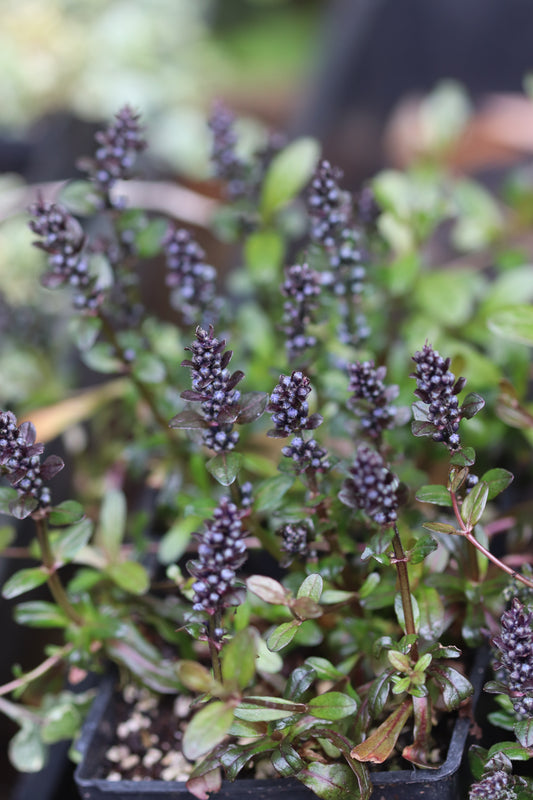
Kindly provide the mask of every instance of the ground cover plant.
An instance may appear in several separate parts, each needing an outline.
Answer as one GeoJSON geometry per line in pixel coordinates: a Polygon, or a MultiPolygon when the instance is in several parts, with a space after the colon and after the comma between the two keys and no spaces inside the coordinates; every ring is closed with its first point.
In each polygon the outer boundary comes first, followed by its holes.
{"type": "Polygon", "coordinates": [[[533,585],[526,508],[505,500],[507,492],[527,486],[531,476],[523,468],[532,426],[526,395],[532,329],[530,269],[516,245],[517,219],[527,225],[531,192],[523,186],[512,195],[512,226],[492,197],[474,182],[449,176],[435,157],[409,173],[384,172],[354,197],[342,188],[342,172],[320,157],[315,141],[303,138],[289,144],[267,131],[250,155],[241,147],[234,116],[218,104],[210,116],[214,170],[224,196],[212,225],[218,236],[241,245],[235,270],[223,279],[191,232],[172,221],[126,206],[123,187],[146,143],[139,115],[126,105],[98,136],[95,154],[79,162],[88,179],[66,187],[56,204],[38,199],[30,210],[30,227],[46,262],[41,282],[50,290],[68,289],[72,308],[71,334],[87,367],[123,379],[119,397],[89,425],[93,438],[77,482],[84,504],[70,498],[55,505],[49,483],[66,465],[38,442],[34,425],[6,409],[0,414],[1,511],[33,523],[35,539],[28,552],[38,565],[17,571],[2,588],[20,624],[60,630],[40,665],[0,688],[0,709],[20,725],[9,752],[20,769],[39,769],[49,743],[76,735],[92,694],[73,690],[83,676],[113,661],[124,679],[134,679],[158,694],[192,693],[191,715],[181,737],[190,790],[200,799],[256,762],[267,763],[273,775],[294,776],[322,798],[370,797],[370,767],[387,763],[433,769],[447,754],[433,733],[442,715],[465,707],[473,690],[466,676],[473,649],[491,638],[497,657],[496,680],[488,686],[502,702],[494,721],[513,731],[516,740],[473,750],[474,785],[470,797],[527,796],[532,780],[513,773],[512,762],[528,761],[533,748],[531,658],[533,585]],[[140,279],[162,265],[173,322],[145,310],[140,279]],[[17,599],[46,583],[53,599],[17,599]],[[509,555],[497,555],[492,542],[505,533],[509,555]],[[474,252],[481,255],[481,267],[455,262],[474,252]],[[153,563],[153,553],[167,570],[163,581],[153,563]]]}

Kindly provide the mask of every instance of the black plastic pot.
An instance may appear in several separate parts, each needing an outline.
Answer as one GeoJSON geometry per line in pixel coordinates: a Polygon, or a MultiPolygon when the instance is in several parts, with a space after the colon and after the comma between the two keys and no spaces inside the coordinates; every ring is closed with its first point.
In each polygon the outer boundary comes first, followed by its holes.
{"type": "MultiPolygon", "coordinates": [[[[83,758],[75,772],[75,780],[82,800],[160,800],[164,797],[174,800],[193,800],[193,796],[186,789],[184,783],[157,781],[109,781],[98,777],[104,754],[113,740],[115,726],[111,711],[113,687],[112,682],[106,682],[95,701],[87,718],[78,746],[83,758]]],[[[414,800],[419,797],[425,800],[460,800],[464,787],[465,753],[471,721],[468,716],[458,716],[453,728],[446,762],[438,770],[427,770],[415,769],[372,773],[373,792],[371,800],[414,800]]],[[[239,779],[233,783],[224,781],[220,792],[211,796],[213,800],[276,800],[281,797],[290,800],[312,800],[317,796],[295,779],[277,779],[267,780],[239,779]]],[[[475,707],[481,691],[488,663],[488,652],[482,649],[477,655],[470,677],[474,687],[473,706],[475,707]]]]}

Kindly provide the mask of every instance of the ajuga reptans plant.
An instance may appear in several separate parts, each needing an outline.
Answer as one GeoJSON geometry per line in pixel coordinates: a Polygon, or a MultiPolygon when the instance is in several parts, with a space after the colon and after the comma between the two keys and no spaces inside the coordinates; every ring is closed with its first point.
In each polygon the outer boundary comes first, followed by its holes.
{"type": "MultiPolygon", "coordinates": [[[[483,470],[469,440],[468,421],[484,408],[484,398],[473,392],[461,399],[466,382],[451,372],[452,360],[422,340],[411,359],[399,342],[389,359],[385,321],[379,329],[375,306],[387,295],[382,284],[373,296],[373,252],[388,257],[379,229],[380,209],[368,188],[356,200],[339,186],[341,172],[319,158],[307,139],[276,152],[271,136],[250,162],[240,152],[234,117],[219,105],[210,118],[215,175],[222,183],[220,195],[230,200],[247,267],[225,288],[213,265],[217,257],[172,218],[156,219],[142,209],[129,209],[119,195],[146,143],[139,116],[126,106],[97,138],[95,156],[84,160],[86,213],[100,224],[84,224],[66,202],[35,201],[30,226],[47,261],[42,281],[46,289],[71,289],[75,338],[86,366],[113,375],[113,409],[97,412],[88,431],[117,442],[90,448],[102,452],[102,503],[94,501],[94,477],[73,484],[90,487],[87,509],[71,499],[55,504],[47,483],[64,466],[60,458],[44,455],[33,425],[4,410],[0,416],[0,467],[7,483],[0,494],[3,511],[35,523],[34,567],[20,570],[2,589],[10,600],[47,583],[53,602],[21,602],[16,613],[21,623],[56,626],[65,637],[38,667],[0,687],[0,707],[40,744],[74,735],[89,697],[48,690],[39,709],[16,702],[14,695],[63,666],[71,678],[114,662],[157,694],[187,692],[194,697],[181,743],[192,793],[202,797],[253,764],[267,764],[271,774],[297,778],[321,797],[369,799],[372,789],[370,765],[427,769],[443,763],[446,747],[438,738],[438,719],[464,705],[472,693],[467,662],[451,666],[491,635],[497,651],[497,694],[505,695],[522,757],[531,746],[524,730],[531,715],[531,612],[520,600],[533,586],[529,571],[494,555],[486,536],[498,515],[493,502],[513,478],[500,467],[483,470]],[[143,306],[138,275],[159,257],[175,325],[155,319],[143,306]],[[290,239],[287,212],[305,214],[306,241],[290,239]],[[165,582],[150,567],[153,550],[167,569],[165,582]],[[294,180],[287,166],[300,150],[305,156],[294,180]],[[65,709],[63,726],[52,728],[51,708],[65,709]],[[153,499],[153,508],[134,509],[140,497],[153,499]],[[411,429],[403,408],[413,398],[411,429]],[[276,273],[266,290],[264,268],[276,273]],[[436,483],[421,484],[425,468],[436,483]]],[[[481,753],[472,798],[522,789],[500,751],[481,753]]]]}

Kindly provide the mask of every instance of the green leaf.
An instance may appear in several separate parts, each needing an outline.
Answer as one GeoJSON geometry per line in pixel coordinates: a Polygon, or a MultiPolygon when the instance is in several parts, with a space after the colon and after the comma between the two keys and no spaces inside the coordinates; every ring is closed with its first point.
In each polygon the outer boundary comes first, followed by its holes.
{"type": "Polygon", "coordinates": [[[11,740],[8,747],[8,751],[10,760],[17,770],[30,773],[37,772],[42,769],[45,763],[47,754],[47,749],[41,739],[39,728],[36,724],[24,721],[21,729],[11,740]]]}
{"type": "Polygon", "coordinates": [[[268,219],[272,214],[297,196],[310,180],[316,166],[319,156],[319,146],[316,140],[305,137],[296,140],[291,143],[274,157],[265,176],[260,202],[260,209],[264,219],[268,219]]]}
{"type": "Polygon", "coordinates": [[[284,473],[267,479],[261,483],[257,491],[254,504],[255,508],[258,512],[264,512],[276,510],[280,507],[282,499],[286,493],[293,485],[295,481],[294,475],[284,473]]]}
{"type": "Polygon", "coordinates": [[[16,533],[14,529],[7,525],[0,527],[0,552],[11,545],[15,538],[16,533]]]}
{"type": "Polygon", "coordinates": [[[129,561],[113,563],[105,570],[112,581],[125,591],[137,595],[141,595],[146,593],[150,584],[150,580],[145,568],[140,563],[129,561]]]}
{"type": "Polygon", "coordinates": [[[114,561],[119,557],[121,545],[124,537],[126,525],[127,509],[126,499],[124,493],[118,490],[110,489],[104,496],[100,510],[97,538],[98,543],[105,551],[110,561],[114,561]]]}
{"type": "Polygon", "coordinates": [[[254,632],[249,628],[245,628],[236,633],[230,642],[225,645],[222,651],[222,673],[224,685],[231,685],[236,684],[241,690],[245,689],[252,680],[255,674],[256,664],[256,641],[254,632]]]}
{"type": "Polygon", "coordinates": [[[445,666],[439,663],[433,662],[428,672],[433,682],[439,687],[443,703],[446,709],[451,711],[458,707],[461,703],[473,694],[473,687],[467,678],[452,667],[445,666]]]}
{"type": "Polygon", "coordinates": [[[408,672],[410,668],[411,661],[407,655],[395,650],[391,650],[387,652],[387,657],[392,667],[396,670],[402,672],[408,672]]]}
{"type": "Polygon", "coordinates": [[[379,573],[371,572],[367,577],[361,586],[358,594],[360,599],[364,599],[371,595],[380,583],[381,579],[379,573]]]}
{"type": "Polygon", "coordinates": [[[415,546],[410,553],[410,563],[414,565],[422,562],[429,555],[437,549],[438,543],[429,535],[424,535],[417,539],[415,546]]]}
{"type": "Polygon", "coordinates": [[[12,599],[21,595],[47,582],[48,577],[43,568],[29,568],[20,570],[12,575],[5,583],[2,590],[2,596],[6,599],[12,599]]]}
{"type": "Polygon", "coordinates": [[[277,697],[262,697],[256,698],[252,696],[247,698],[239,704],[235,710],[235,717],[242,720],[256,722],[272,721],[285,718],[296,713],[304,713],[305,706],[283,698],[277,697]],[[254,703],[255,699],[261,701],[261,706],[254,703]],[[262,704],[268,702],[273,707],[267,707],[262,704]]]}
{"type": "Polygon", "coordinates": [[[252,575],[246,581],[247,589],[265,602],[276,605],[288,605],[288,592],[279,582],[274,579],[267,576],[257,575],[252,575]]]}
{"type": "Polygon", "coordinates": [[[178,676],[180,680],[186,688],[194,692],[209,692],[212,690],[214,683],[213,677],[207,668],[195,661],[187,660],[183,660],[178,663],[178,676]]]}
{"type": "Polygon", "coordinates": [[[311,667],[315,672],[318,679],[336,681],[345,677],[344,673],[337,669],[331,662],[324,658],[312,656],[306,659],[305,664],[311,667]]]}
{"type": "Polygon", "coordinates": [[[176,562],[184,554],[191,539],[191,534],[197,530],[202,521],[200,517],[192,515],[186,517],[173,525],[165,534],[160,541],[158,551],[158,558],[161,564],[170,564],[176,562]]]}
{"type": "Polygon", "coordinates": [[[435,588],[422,584],[417,588],[417,598],[420,615],[420,620],[418,632],[422,638],[428,641],[438,641],[446,626],[446,618],[445,609],[438,591],[435,588]]]}
{"type": "Polygon", "coordinates": [[[182,748],[185,757],[192,761],[207,753],[225,738],[231,726],[234,716],[234,711],[231,706],[221,701],[213,701],[201,709],[193,718],[186,728],[183,739],[182,748]]]}
{"type": "Polygon", "coordinates": [[[321,603],[327,605],[341,603],[349,603],[350,600],[354,600],[357,596],[358,593],[341,590],[331,589],[323,590],[320,600],[321,603]]]}
{"type": "Polygon", "coordinates": [[[368,705],[371,716],[375,719],[379,717],[383,710],[389,694],[392,676],[390,671],[384,670],[372,683],[368,695],[368,705]]]}
{"type": "Polygon", "coordinates": [[[272,764],[281,777],[288,777],[294,775],[305,767],[305,763],[298,753],[286,739],[283,739],[279,745],[278,749],[274,750],[271,757],[272,764]]]}
{"type": "MultiPolygon", "coordinates": [[[[404,610],[400,591],[395,596],[394,604],[396,616],[401,627],[406,633],[404,610]]],[[[411,593],[411,601],[415,627],[418,632],[420,621],[420,612],[416,598],[411,593]]]]}
{"type": "Polygon", "coordinates": [[[8,487],[0,487],[0,513],[11,515],[11,504],[17,500],[18,496],[18,492],[14,488],[8,487]]]}
{"type": "Polygon", "coordinates": [[[139,353],[136,357],[133,363],[133,367],[132,371],[134,375],[140,382],[150,384],[159,384],[165,381],[166,371],[164,363],[151,353],[139,353]]]}
{"type": "Polygon", "coordinates": [[[271,285],[278,278],[283,261],[284,253],[284,241],[276,230],[268,229],[254,232],[247,238],[244,248],[245,259],[251,273],[256,278],[258,283],[271,285]]]}
{"type": "Polygon", "coordinates": [[[469,748],[468,753],[469,766],[473,776],[476,781],[480,780],[483,774],[488,754],[486,748],[484,748],[474,744],[469,748]]]}
{"type": "Polygon", "coordinates": [[[371,794],[360,794],[359,785],[353,771],[346,765],[342,763],[325,764],[320,762],[310,762],[306,768],[298,773],[297,778],[317,796],[323,800],[352,800],[356,799],[367,800],[371,794]]]}
{"type": "Polygon", "coordinates": [[[461,416],[466,419],[472,419],[485,405],[485,399],[476,393],[469,393],[465,398],[460,408],[461,416]]]}
{"type": "Polygon", "coordinates": [[[167,228],[167,224],[165,220],[161,218],[156,218],[147,223],[135,236],[135,247],[138,254],[141,258],[152,258],[160,252],[162,246],[161,243],[167,228]]]}
{"type": "Polygon", "coordinates": [[[487,484],[489,488],[488,495],[488,501],[492,500],[510,485],[514,478],[513,473],[501,468],[495,468],[489,470],[483,474],[481,480],[487,484]]]}
{"type": "Polygon", "coordinates": [[[102,322],[100,318],[96,317],[77,317],[71,321],[72,338],[80,351],[89,351],[95,344],[102,327],[102,322]]]}
{"type": "Polygon", "coordinates": [[[489,490],[489,485],[482,480],[476,484],[466,496],[461,507],[461,516],[463,520],[468,527],[473,527],[479,520],[483,514],[488,500],[489,490]]]}
{"type": "Polygon", "coordinates": [[[474,465],[476,457],[475,450],[471,447],[465,447],[460,450],[452,455],[450,459],[450,464],[461,467],[466,467],[474,465]]]}
{"type": "Polygon", "coordinates": [[[123,368],[122,362],[116,356],[108,344],[103,342],[96,342],[90,349],[82,350],[81,357],[84,364],[94,371],[106,374],[122,372],[123,368]]]}
{"type": "Polygon", "coordinates": [[[514,727],[515,734],[520,744],[525,748],[533,749],[533,717],[528,717],[530,718],[519,721],[514,727]]]}
{"type": "MultiPolygon", "coordinates": [[[[511,760],[517,760],[526,761],[531,758],[531,753],[528,747],[513,741],[508,741],[506,742],[499,742],[491,746],[488,752],[488,758],[492,758],[496,753],[502,753],[511,760]]],[[[531,739],[533,743],[533,735],[531,739]]]]}
{"type": "Polygon", "coordinates": [[[53,543],[53,551],[56,562],[65,563],[73,559],[79,552],[89,541],[92,535],[93,525],[91,520],[87,518],[83,518],[78,522],[61,531],[53,543]]]}
{"type": "Polygon", "coordinates": [[[67,500],[54,507],[53,508],[49,516],[49,520],[50,524],[59,526],[72,524],[81,520],[84,515],[84,510],[80,503],[72,500],[67,500]]]}
{"type": "Polygon", "coordinates": [[[13,501],[10,505],[10,513],[18,519],[22,520],[29,516],[38,506],[38,502],[36,498],[30,495],[21,495],[18,499],[13,501]]]}
{"type": "Polygon", "coordinates": [[[309,714],[320,719],[335,720],[342,719],[355,713],[357,709],[357,704],[355,700],[347,695],[340,692],[330,691],[313,698],[307,703],[309,714]]]}
{"type": "Polygon", "coordinates": [[[458,534],[459,532],[452,524],[446,523],[431,522],[429,523],[424,523],[423,527],[431,531],[439,533],[450,534],[458,534]]]}
{"type": "Polygon", "coordinates": [[[435,504],[437,505],[450,507],[452,505],[452,501],[448,491],[444,486],[438,484],[436,485],[426,485],[419,488],[416,493],[416,499],[420,502],[435,504]]]}
{"type": "Polygon", "coordinates": [[[14,614],[15,620],[20,624],[40,628],[67,627],[69,624],[69,620],[64,611],[58,606],[53,603],[42,601],[31,601],[23,603],[19,603],[15,609],[14,614]]]}
{"type": "Polygon", "coordinates": [[[292,642],[301,624],[301,620],[291,620],[293,621],[283,623],[276,627],[268,637],[267,641],[267,645],[270,650],[276,652],[282,649],[292,642]]]}
{"type": "Polygon", "coordinates": [[[297,598],[307,597],[319,603],[323,588],[323,582],[322,577],[316,573],[308,576],[306,578],[299,588],[297,594],[297,598]]]}
{"type": "Polygon", "coordinates": [[[533,346],[533,305],[515,305],[505,309],[499,310],[488,318],[487,323],[490,330],[495,334],[503,338],[526,345],[533,346]]]}
{"type": "Polygon", "coordinates": [[[221,453],[216,455],[207,462],[206,467],[216,480],[223,486],[230,486],[235,480],[240,470],[242,464],[243,458],[242,454],[231,452],[226,453],[221,453]]]}
{"type": "Polygon", "coordinates": [[[82,717],[79,709],[73,703],[59,703],[48,710],[44,719],[41,734],[43,742],[47,744],[51,744],[66,739],[73,739],[79,731],[82,721],[82,717]]]}
{"type": "Polygon", "coordinates": [[[351,753],[352,757],[362,762],[383,763],[391,754],[396,744],[398,738],[412,710],[412,704],[410,700],[405,700],[402,704],[395,709],[387,718],[365,741],[354,747],[351,753]]]}
{"type": "Polygon", "coordinates": [[[92,182],[88,180],[74,180],[67,183],[61,190],[58,197],[58,202],[65,206],[71,214],[81,216],[90,216],[98,210],[97,199],[92,182]]]}

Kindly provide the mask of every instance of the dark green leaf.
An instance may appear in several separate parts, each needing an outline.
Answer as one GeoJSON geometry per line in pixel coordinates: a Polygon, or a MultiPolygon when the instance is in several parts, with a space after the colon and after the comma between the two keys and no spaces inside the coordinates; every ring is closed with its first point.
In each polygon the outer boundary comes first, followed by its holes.
{"type": "Polygon", "coordinates": [[[475,393],[469,393],[465,398],[460,408],[461,416],[466,419],[473,418],[485,405],[485,400],[479,395],[475,393]]]}
{"type": "MultiPolygon", "coordinates": [[[[529,748],[513,741],[509,741],[505,742],[499,742],[491,746],[488,752],[488,757],[491,758],[498,753],[503,753],[508,759],[526,761],[531,758],[531,753],[529,748]]],[[[530,740],[533,742],[533,732],[530,740]]],[[[533,731],[533,723],[531,726],[533,731]]]]}
{"type": "Polygon", "coordinates": [[[232,707],[221,701],[213,701],[197,712],[185,730],[182,746],[185,757],[193,761],[208,752],[225,738],[231,726],[234,716],[234,711],[232,707]]]}
{"type": "Polygon", "coordinates": [[[466,496],[461,507],[461,516],[463,520],[468,527],[473,527],[479,520],[483,514],[488,500],[489,488],[488,484],[481,480],[476,484],[466,496]]]}
{"type": "Polygon", "coordinates": [[[252,759],[262,755],[270,751],[275,747],[275,743],[268,737],[263,738],[245,745],[241,744],[227,745],[221,753],[221,761],[226,773],[228,780],[234,781],[242,770],[252,759]]]}
{"type": "MultiPolygon", "coordinates": [[[[400,625],[405,633],[405,618],[404,609],[400,592],[395,595],[394,606],[396,615],[400,625]]],[[[411,593],[411,602],[415,628],[418,632],[418,628],[420,621],[420,611],[415,597],[411,593]]]]}
{"type": "Polygon", "coordinates": [[[469,748],[468,753],[469,765],[473,776],[476,781],[480,780],[483,774],[488,753],[486,749],[474,744],[469,748]]]}
{"type": "Polygon", "coordinates": [[[473,691],[473,687],[466,677],[453,668],[433,662],[428,672],[433,681],[439,688],[444,706],[448,710],[453,710],[459,706],[463,701],[472,695],[473,691]]]}
{"type": "Polygon", "coordinates": [[[449,462],[453,465],[461,467],[468,466],[472,466],[475,464],[476,456],[475,450],[471,447],[465,447],[460,450],[452,455],[449,462]]]}
{"type": "Polygon", "coordinates": [[[372,556],[382,563],[381,558],[390,547],[394,533],[391,529],[380,530],[380,531],[372,536],[361,556],[361,561],[366,561],[372,556]]]}
{"type": "Polygon", "coordinates": [[[410,556],[410,563],[414,565],[422,562],[428,555],[438,548],[438,543],[429,535],[424,535],[417,539],[415,546],[411,551],[410,556]]]}
{"type": "Polygon", "coordinates": [[[418,420],[413,420],[411,427],[412,432],[415,437],[426,437],[433,436],[436,429],[434,424],[428,421],[418,420]]]}
{"type": "Polygon", "coordinates": [[[421,502],[429,503],[444,506],[451,506],[452,504],[451,498],[449,492],[444,486],[438,484],[436,485],[427,485],[419,488],[416,493],[416,499],[421,502]]]}
{"type": "Polygon", "coordinates": [[[207,462],[206,466],[208,470],[219,483],[224,486],[230,486],[235,480],[240,470],[242,464],[243,458],[241,454],[232,452],[217,454],[207,462]]]}
{"type": "Polygon", "coordinates": [[[316,677],[315,670],[307,665],[293,669],[288,678],[284,693],[286,699],[296,702],[301,702],[316,677]]]}
{"type": "Polygon", "coordinates": [[[81,520],[84,515],[84,510],[80,503],[72,500],[67,500],[54,507],[49,516],[49,520],[50,524],[59,526],[72,524],[81,520]]]}
{"type": "Polygon", "coordinates": [[[489,470],[483,474],[481,480],[488,484],[489,488],[488,497],[489,501],[493,499],[508,487],[514,478],[513,473],[501,468],[495,468],[489,470]]]}
{"type": "Polygon", "coordinates": [[[298,753],[287,740],[283,739],[278,748],[274,750],[271,757],[272,764],[277,772],[283,777],[288,777],[294,775],[304,768],[305,763],[298,753]]]}
{"type": "Polygon", "coordinates": [[[371,716],[375,719],[379,717],[383,710],[387,701],[390,689],[390,685],[392,677],[391,671],[385,669],[372,683],[368,695],[368,705],[371,716]]]}
{"type": "Polygon", "coordinates": [[[311,178],[319,156],[319,146],[315,139],[308,138],[302,138],[294,141],[274,157],[265,176],[263,184],[260,205],[262,215],[266,220],[276,211],[298,195],[311,178]]]}
{"type": "Polygon", "coordinates": [[[236,421],[239,424],[245,424],[253,422],[263,414],[269,399],[269,393],[257,391],[243,394],[239,406],[239,412],[236,421]]]}
{"type": "Polygon", "coordinates": [[[267,479],[260,485],[257,491],[254,506],[258,512],[263,512],[276,510],[280,508],[283,497],[286,493],[293,485],[295,481],[295,475],[284,473],[267,479]]]}
{"type": "Polygon", "coordinates": [[[528,718],[518,722],[515,727],[515,734],[520,744],[525,748],[533,749],[533,717],[528,718]]]}
{"type": "Polygon", "coordinates": [[[321,719],[334,720],[342,719],[355,713],[357,709],[357,704],[355,700],[347,695],[340,692],[330,691],[311,699],[308,703],[308,713],[313,716],[321,719]]]}
{"type": "Polygon", "coordinates": [[[44,569],[38,567],[36,568],[29,568],[20,570],[12,575],[5,583],[2,590],[2,596],[6,599],[12,599],[45,583],[48,577],[44,569]]]}
{"type": "Polygon", "coordinates": [[[58,606],[53,603],[42,601],[30,601],[23,603],[19,603],[15,609],[14,614],[16,621],[20,624],[40,628],[64,627],[68,626],[69,622],[68,618],[63,610],[58,606]]]}
{"type": "Polygon", "coordinates": [[[469,468],[466,466],[461,467],[457,466],[453,466],[450,470],[448,483],[448,487],[449,491],[453,493],[457,493],[460,488],[469,475],[469,468]]]}
{"type": "Polygon", "coordinates": [[[341,763],[325,764],[318,762],[310,762],[305,769],[299,772],[297,776],[300,781],[319,797],[323,800],[354,800],[354,798],[361,798],[361,800],[368,800],[370,794],[360,795],[358,783],[352,770],[346,765],[341,763]]]}

